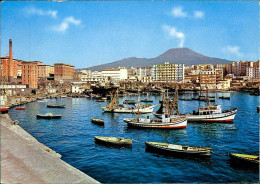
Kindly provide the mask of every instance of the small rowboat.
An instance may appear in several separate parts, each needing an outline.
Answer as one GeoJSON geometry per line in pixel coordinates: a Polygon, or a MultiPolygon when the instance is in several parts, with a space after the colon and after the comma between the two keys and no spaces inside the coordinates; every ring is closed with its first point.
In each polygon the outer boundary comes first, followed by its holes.
{"type": "Polygon", "coordinates": [[[228,154],[230,158],[230,162],[233,164],[241,165],[242,166],[246,166],[259,167],[259,156],[257,155],[250,155],[234,153],[228,153],[228,154]]]}
{"type": "Polygon", "coordinates": [[[168,143],[152,142],[147,142],[146,140],[145,144],[147,149],[150,149],[160,153],[166,153],[171,154],[185,156],[183,155],[189,156],[187,155],[194,156],[210,156],[211,148],[207,147],[203,147],[189,146],[172,144],[168,143]]]}
{"type": "Polygon", "coordinates": [[[9,110],[8,108],[1,108],[0,110],[1,114],[7,114],[9,110]]]}
{"type": "Polygon", "coordinates": [[[65,108],[65,105],[55,105],[49,104],[51,105],[47,105],[47,108],[65,108]]]}
{"type": "Polygon", "coordinates": [[[27,108],[23,107],[16,107],[16,110],[25,110],[27,108]]]}
{"type": "Polygon", "coordinates": [[[101,143],[106,144],[119,145],[117,146],[121,145],[119,146],[128,145],[132,145],[132,139],[123,138],[117,137],[107,137],[99,136],[95,136],[95,141],[101,143]]]}
{"type": "Polygon", "coordinates": [[[96,118],[92,117],[91,120],[92,123],[95,123],[100,125],[104,125],[104,120],[99,118],[96,118]]]}
{"type": "Polygon", "coordinates": [[[57,119],[61,118],[61,115],[54,115],[51,113],[47,113],[43,115],[42,114],[38,114],[36,115],[37,119],[57,119]]]}

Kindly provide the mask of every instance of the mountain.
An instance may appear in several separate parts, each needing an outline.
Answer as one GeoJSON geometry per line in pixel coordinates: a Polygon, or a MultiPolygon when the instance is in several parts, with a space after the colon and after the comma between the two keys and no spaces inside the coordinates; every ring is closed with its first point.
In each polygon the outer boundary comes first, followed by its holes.
{"type": "Polygon", "coordinates": [[[148,58],[139,58],[133,57],[127,58],[110,63],[95,66],[87,68],[88,69],[94,71],[100,71],[105,68],[116,68],[120,66],[123,67],[123,66],[127,68],[136,67],[141,67],[152,66],[156,64],[162,64],[167,61],[171,63],[181,64],[185,64],[185,66],[187,66],[197,64],[213,64],[226,63],[230,63],[231,61],[223,59],[217,58],[208,57],[198,53],[188,48],[174,48],[168,50],[162,54],[154,58],[146,59],[148,58]]]}

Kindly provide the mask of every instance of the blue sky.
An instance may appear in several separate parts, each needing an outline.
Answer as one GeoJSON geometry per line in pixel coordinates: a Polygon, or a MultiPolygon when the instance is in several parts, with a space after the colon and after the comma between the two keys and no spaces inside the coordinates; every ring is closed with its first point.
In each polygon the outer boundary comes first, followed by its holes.
{"type": "Polygon", "coordinates": [[[259,6],[257,1],[204,1],[121,1],[111,1],[107,2],[103,1],[67,1],[63,2],[23,1],[1,2],[1,57],[8,53],[8,39],[13,39],[13,50],[14,58],[29,61],[37,60],[52,65],[58,62],[62,62],[74,65],[77,68],[83,68],[111,62],[129,57],[139,57],[152,58],[161,54],[171,48],[186,47],[206,56],[215,57],[236,61],[243,60],[249,60],[256,61],[259,57],[259,19],[258,21],[259,6]]]}

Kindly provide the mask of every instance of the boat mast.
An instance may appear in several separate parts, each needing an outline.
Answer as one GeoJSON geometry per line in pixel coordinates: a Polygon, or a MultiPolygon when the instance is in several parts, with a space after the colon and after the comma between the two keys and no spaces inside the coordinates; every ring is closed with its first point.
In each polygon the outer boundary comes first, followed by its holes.
{"type": "Polygon", "coordinates": [[[206,95],[205,99],[208,107],[209,106],[210,106],[209,91],[207,85],[206,87],[206,95]]]}
{"type": "Polygon", "coordinates": [[[112,100],[111,101],[108,105],[107,108],[109,108],[109,110],[114,110],[115,109],[115,105],[117,105],[118,91],[118,89],[117,89],[114,95],[112,100]]]}
{"type": "Polygon", "coordinates": [[[176,110],[177,115],[180,115],[178,101],[178,87],[176,87],[174,97],[172,102],[172,106],[170,114],[174,114],[174,110],[176,110]]]}

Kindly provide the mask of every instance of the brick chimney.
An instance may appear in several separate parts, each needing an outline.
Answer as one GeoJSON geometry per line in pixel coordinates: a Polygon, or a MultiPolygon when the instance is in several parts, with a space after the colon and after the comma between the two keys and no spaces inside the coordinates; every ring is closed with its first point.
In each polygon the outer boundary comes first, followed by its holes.
{"type": "Polygon", "coordinates": [[[13,82],[14,80],[14,75],[13,66],[13,62],[12,47],[12,39],[9,39],[9,55],[8,70],[8,82],[13,82]]]}

